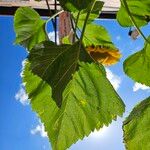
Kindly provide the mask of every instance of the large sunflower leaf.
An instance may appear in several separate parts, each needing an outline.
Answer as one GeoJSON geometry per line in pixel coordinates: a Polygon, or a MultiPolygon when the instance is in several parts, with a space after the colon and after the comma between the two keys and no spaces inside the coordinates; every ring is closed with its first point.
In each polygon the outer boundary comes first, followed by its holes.
{"type": "Polygon", "coordinates": [[[124,109],[124,104],[118,95],[113,88],[109,81],[107,80],[105,71],[103,67],[93,63],[92,64],[80,62],[79,71],[74,74],[72,79],[67,86],[63,94],[63,102],[61,108],[58,108],[54,101],[51,98],[51,90],[49,85],[36,75],[33,75],[30,69],[29,63],[27,63],[23,75],[23,80],[26,84],[25,83],[26,90],[31,100],[32,109],[37,113],[43,123],[48,134],[48,136],[54,150],[64,150],[71,146],[74,143],[80,139],[83,139],[83,137],[88,136],[95,129],[100,129],[104,125],[109,125],[114,118],[115,120],[117,116],[122,116],[124,109]]]}
{"type": "Polygon", "coordinates": [[[96,0],[59,0],[60,5],[64,8],[62,9],[72,12],[79,11],[88,7],[89,5],[90,4],[94,2],[96,0]]]}
{"type": "Polygon", "coordinates": [[[33,48],[36,44],[41,42],[44,41],[48,40],[48,38],[45,29],[45,25],[46,21],[41,19],[40,15],[33,9],[29,7],[22,7],[18,8],[15,14],[14,21],[14,28],[16,35],[16,39],[15,43],[18,44],[22,45],[29,50],[33,48]]]}
{"type": "Polygon", "coordinates": [[[124,139],[125,145],[127,150],[149,150],[150,148],[150,141],[149,143],[150,135],[150,97],[140,103],[134,108],[130,114],[126,119],[124,122],[123,126],[124,134],[124,139]]]}
{"type": "Polygon", "coordinates": [[[62,98],[62,94],[66,86],[72,77],[72,75],[78,68],[78,62],[79,60],[84,61],[91,61],[91,59],[87,52],[86,52],[83,47],[81,51],[79,48],[79,42],[76,43],[72,45],[55,45],[54,43],[46,41],[37,45],[30,51],[29,56],[29,60],[31,63],[31,68],[33,72],[39,76],[45,81],[52,87],[52,96],[53,98],[56,102],[58,106],[61,106],[62,98]]]}
{"type": "MultiPolygon", "coordinates": [[[[144,84],[148,86],[150,86],[150,67],[149,69],[150,63],[150,44],[146,42],[144,48],[140,51],[139,51],[132,55],[127,58],[124,62],[124,72],[130,77],[137,82],[144,84]]],[[[150,35],[148,39],[150,42],[150,35]]]]}
{"type": "MultiPolygon", "coordinates": [[[[126,0],[127,3],[130,11],[134,19],[138,26],[142,26],[148,24],[148,23],[150,20],[150,0],[126,0]]],[[[117,20],[120,24],[121,26],[130,27],[128,26],[133,26],[133,24],[129,16],[123,3],[122,1],[121,6],[117,14],[117,20]]]]}
{"type": "Polygon", "coordinates": [[[110,36],[107,31],[103,26],[97,25],[93,23],[89,24],[86,27],[85,33],[84,36],[83,42],[86,47],[89,46],[93,45],[94,46],[100,45],[101,46],[107,47],[113,49],[117,49],[114,44],[113,44],[111,39],[110,36]]]}

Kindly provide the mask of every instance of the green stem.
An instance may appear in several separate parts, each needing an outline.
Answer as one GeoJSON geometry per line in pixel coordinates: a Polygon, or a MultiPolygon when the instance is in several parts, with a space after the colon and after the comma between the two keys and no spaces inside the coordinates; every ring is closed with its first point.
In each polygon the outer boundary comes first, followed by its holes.
{"type": "Polygon", "coordinates": [[[82,42],[84,35],[87,23],[92,10],[94,6],[96,1],[94,1],[91,8],[89,12],[88,11],[84,22],[84,23],[81,35],[80,40],[80,44],[79,48],[81,48],[82,42]]]}
{"type": "MultiPolygon", "coordinates": [[[[80,50],[81,52],[82,42],[84,35],[87,23],[92,10],[95,4],[96,0],[92,3],[92,6],[89,12],[88,11],[84,22],[84,23],[81,35],[79,41],[79,46],[78,57],[79,59],[80,50]]],[[[94,62],[96,61],[89,55],[93,61],[94,62]]],[[[78,26],[77,27],[78,29],[78,26]]]]}
{"type": "Polygon", "coordinates": [[[83,27],[80,39],[81,44],[84,36],[84,35],[87,23],[88,19],[90,15],[91,11],[89,11],[86,16],[83,27]]]}
{"type": "Polygon", "coordinates": [[[133,24],[141,35],[146,42],[150,43],[150,42],[145,36],[138,26],[132,15],[130,11],[127,3],[126,0],[121,0],[124,5],[125,8],[133,24]]]}
{"type": "Polygon", "coordinates": [[[77,18],[76,18],[74,31],[73,42],[75,42],[76,32],[78,24],[78,22],[80,15],[81,11],[79,11],[77,15],[77,18]]]}
{"type": "MultiPolygon", "coordinates": [[[[74,21],[74,18],[72,17],[72,14],[70,18],[71,21],[71,25],[74,33],[76,33],[76,30],[75,31],[74,22],[73,21],[74,21]]],[[[77,36],[77,34],[74,34],[74,36],[79,40],[79,37],[77,36]]],[[[73,41],[73,44],[75,42],[74,39],[72,40],[73,41]]],[[[75,38],[73,37],[73,38],[75,38]]]]}

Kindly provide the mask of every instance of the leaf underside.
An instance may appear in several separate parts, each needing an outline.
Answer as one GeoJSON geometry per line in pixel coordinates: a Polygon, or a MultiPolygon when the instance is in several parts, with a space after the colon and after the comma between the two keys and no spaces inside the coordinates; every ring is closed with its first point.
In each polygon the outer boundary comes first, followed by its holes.
{"type": "Polygon", "coordinates": [[[46,21],[41,19],[40,15],[33,9],[29,7],[21,7],[19,8],[18,8],[15,14],[14,19],[14,29],[16,34],[16,38],[15,43],[23,46],[29,50],[33,48],[36,44],[40,43],[40,42],[48,40],[48,38],[45,29],[45,25],[46,21]]]}
{"type": "Polygon", "coordinates": [[[103,26],[97,25],[93,23],[89,24],[88,24],[86,28],[85,34],[83,40],[83,42],[86,47],[89,46],[94,45],[92,46],[96,46],[109,47],[107,48],[112,49],[116,50],[117,49],[112,42],[112,41],[109,34],[105,28],[103,26]]]}
{"type": "Polygon", "coordinates": [[[150,135],[150,97],[148,97],[148,98],[144,100],[135,107],[130,114],[126,119],[124,122],[123,126],[124,134],[124,142],[127,150],[149,150],[150,146],[150,141],[149,143],[150,135]]]}
{"type": "Polygon", "coordinates": [[[78,68],[78,61],[88,61],[88,62],[92,61],[90,57],[83,47],[82,46],[82,50],[79,49],[79,42],[76,43],[72,45],[55,45],[54,43],[50,42],[47,41],[39,44],[34,47],[30,52],[28,57],[31,64],[31,70],[32,70],[34,74],[38,75],[40,77],[50,85],[52,89],[52,96],[53,98],[56,102],[59,107],[61,106],[62,100],[62,94],[66,86],[72,77],[72,76],[78,68]]]}
{"type": "Polygon", "coordinates": [[[104,125],[109,125],[114,118],[115,120],[117,116],[121,116],[124,111],[124,104],[118,95],[113,88],[109,81],[107,80],[105,71],[103,67],[93,63],[92,64],[80,62],[80,66],[78,71],[74,74],[72,80],[68,84],[63,93],[63,102],[61,108],[58,108],[54,101],[52,100],[51,96],[51,89],[49,85],[45,82],[41,80],[38,76],[32,74],[29,63],[27,63],[23,74],[23,80],[26,84],[26,90],[31,100],[32,109],[36,112],[43,122],[53,148],[53,150],[65,150],[80,139],[82,139],[96,129],[100,129],[104,125]]]}
{"type": "MultiPolygon", "coordinates": [[[[149,86],[150,86],[150,68],[149,70],[150,62],[150,44],[146,42],[145,41],[145,45],[144,48],[140,51],[139,51],[134,54],[133,54],[127,58],[124,62],[124,72],[131,78],[135,81],[146,85],[149,86]]],[[[148,39],[150,42],[150,35],[148,39]]]]}
{"type": "MultiPolygon", "coordinates": [[[[127,3],[130,11],[135,21],[138,26],[143,26],[147,24],[150,20],[150,1],[148,0],[126,0],[127,3]]],[[[121,5],[121,6],[117,14],[117,20],[120,24],[122,26],[126,27],[133,26],[133,24],[122,2],[121,5]]]]}

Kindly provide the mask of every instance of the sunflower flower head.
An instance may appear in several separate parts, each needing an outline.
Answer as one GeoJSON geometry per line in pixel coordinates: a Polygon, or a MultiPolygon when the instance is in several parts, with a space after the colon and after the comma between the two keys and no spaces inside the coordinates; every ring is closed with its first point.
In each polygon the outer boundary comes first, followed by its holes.
{"type": "Polygon", "coordinates": [[[103,64],[104,65],[111,65],[116,63],[120,60],[121,56],[121,54],[118,49],[111,49],[106,47],[98,46],[88,46],[90,47],[86,47],[86,49],[91,56],[95,61],[99,61],[98,62],[103,64]]]}

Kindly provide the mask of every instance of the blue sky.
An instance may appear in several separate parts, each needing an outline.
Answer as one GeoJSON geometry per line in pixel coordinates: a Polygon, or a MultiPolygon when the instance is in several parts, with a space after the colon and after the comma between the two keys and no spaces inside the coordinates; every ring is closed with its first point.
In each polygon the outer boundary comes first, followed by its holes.
{"type": "MultiPolygon", "coordinates": [[[[23,100],[26,100],[26,96],[21,89],[21,79],[20,74],[22,66],[22,62],[27,56],[25,49],[19,46],[14,45],[15,35],[13,28],[13,17],[0,16],[0,69],[1,67],[0,76],[0,140],[0,150],[47,150],[51,149],[48,140],[43,133],[41,137],[42,127],[35,113],[31,109],[29,105],[23,105],[20,101],[22,99],[16,100],[15,96],[19,91],[23,95],[19,95],[18,98],[23,98],[23,100]]],[[[122,66],[123,62],[127,56],[139,50],[143,47],[143,39],[140,37],[134,42],[128,35],[129,28],[121,28],[115,20],[96,20],[96,23],[103,25],[107,28],[112,37],[112,40],[121,51],[123,56],[118,64],[112,66],[107,69],[108,77],[117,89],[118,92],[121,97],[126,105],[126,111],[123,118],[119,118],[108,127],[104,127],[101,131],[93,133],[87,138],[86,137],[83,141],[79,141],[70,148],[70,150],[120,150],[124,150],[124,146],[122,140],[122,122],[127,114],[131,111],[132,107],[140,101],[149,96],[150,90],[140,85],[136,84],[129,78],[124,74],[122,66]]],[[[145,35],[148,36],[148,31],[150,31],[150,26],[147,26],[142,29],[145,35]]],[[[49,32],[52,30],[50,26],[48,30],[49,32]]]]}

